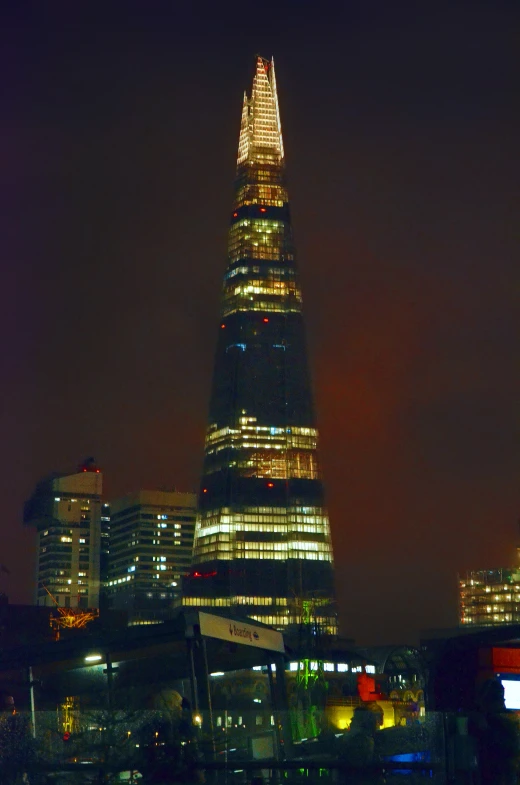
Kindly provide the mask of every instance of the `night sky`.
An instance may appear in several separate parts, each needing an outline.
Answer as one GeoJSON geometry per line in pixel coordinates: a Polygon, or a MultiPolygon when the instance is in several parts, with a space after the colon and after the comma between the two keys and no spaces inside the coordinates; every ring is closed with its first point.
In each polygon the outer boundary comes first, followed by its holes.
{"type": "Polygon", "coordinates": [[[518,3],[379,2],[304,2],[216,3],[208,15],[200,2],[14,3],[0,23],[2,131],[0,235],[2,239],[1,556],[12,574],[0,576],[12,602],[31,602],[34,534],[22,528],[22,506],[38,480],[52,471],[71,471],[83,457],[93,455],[103,467],[107,499],[141,487],[196,488],[201,465],[243,91],[250,88],[255,53],[275,57],[293,217],[299,259],[336,564],[342,633],[362,643],[415,642],[420,629],[456,624],[458,570],[514,564],[519,514],[519,294],[518,257],[520,10],[518,3]]]}

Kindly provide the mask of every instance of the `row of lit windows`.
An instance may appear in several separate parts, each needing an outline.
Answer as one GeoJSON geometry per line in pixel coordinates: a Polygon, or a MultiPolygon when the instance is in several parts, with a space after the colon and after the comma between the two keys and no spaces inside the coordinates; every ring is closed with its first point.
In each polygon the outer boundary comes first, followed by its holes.
{"type": "MultiPolygon", "coordinates": [[[[69,498],[65,495],[64,497],[54,497],[54,502],[59,502],[64,501],[70,504],[79,502],[77,498],[69,498]]],[[[90,500],[88,499],[81,499],[81,505],[90,505],[90,500]]],[[[88,510],[89,508],[85,506],[81,507],[82,510],[88,510]]]]}
{"type": "Polygon", "coordinates": [[[461,596],[476,597],[480,597],[488,595],[495,591],[496,596],[504,597],[510,596],[512,591],[518,591],[518,586],[512,586],[510,585],[503,588],[494,586],[480,587],[472,587],[465,591],[461,589],[461,596]]]}
{"type": "MultiPolygon", "coordinates": [[[[186,607],[230,607],[237,604],[242,604],[243,599],[249,600],[246,604],[254,605],[250,599],[263,599],[261,598],[242,598],[238,597],[226,598],[210,598],[182,597],[182,605],[186,607]]],[[[276,627],[285,627],[291,624],[299,623],[300,618],[296,615],[285,612],[278,614],[250,614],[250,618],[256,621],[276,627]]],[[[324,616],[316,619],[321,628],[325,633],[335,634],[337,630],[333,619],[324,616]]],[[[345,672],[349,670],[349,665],[339,663],[337,666],[337,672],[345,672]]],[[[287,603],[287,598],[275,598],[277,605],[282,605],[287,603]]],[[[362,666],[354,666],[351,672],[362,671],[362,666]]],[[[366,666],[366,672],[374,672],[373,666],[366,666]]],[[[331,670],[330,665],[323,670],[331,670]]],[[[289,669],[293,670],[294,666],[289,669]]]]}
{"type": "MultiPolygon", "coordinates": [[[[247,727],[243,721],[243,716],[239,715],[236,716],[235,720],[231,714],[226,714],[224,718],[225,722],[225,727],[229,728],[247,727]]],[[[255,726],[262,726],[264,722],[264,717],[261,715],[255,715],[255,726]]],[[[220,715],[216,717],[216,725],[224,730],[223,719],[220,715]]],[[[270,723],[273,727],[275,723],[274,715],[270,715],[270,723]]]]}
{"type": "Polygon", "coordinates": [[[230,235],[234,236],[240,230],[244,228],[254,232],[281,232],[285,229],[286,225],[284,221],[267,218],[254,218],[246,217],[236,222],[230,230],[230,235]]]}
{"type": "MultiPolygon", "coordinates": [[[[207,474],[220,470],[221,466],[237,467],[243,477],[271,478],[276,479],[305,479],[316,480],[320,478],[319,466],[316,454],[310,452],[304,453],[296,451],[285,453],[268,453],[256,452],[247,456],[246,460],[226,461],[209,465],[205,468],[207,474]]],[[[222,446],[208,451],[206,455],[218,454],[227,448],[222,446]]]]}
{"type": "Polygon", "coordinates": [[[323,512],[321,516],[312,515],[306,516],[291,514],[291,508],[278,508],[274,513],[250,513],[246,514],[238,513],[230,515],[216,511],[203,515],[207,525],[218,522],[221,531],[234,531],[238,528],[247,531],[255,531],[260,523],[264,529],[266,524],[271,524],[266,531],[303,531],[300,525],[314,525],[327,527],[328,517],[323,512]],[[243,525],[247,523],[255,524],[251,526],[243,525]]]}
{"type": "Polygon", "coordinates": [[[198,520],[197,532],[203,529],[208,533],[220,532],[253,531],[262,530],[272,532],[281,532],[285,533],[306,531],[319,533],[328,530],[328,516],[322,512],[320,516],[312,515],[306,516],[291,514],[291,508],[277,508],[276,513],[262,514],[264,513],[248,514],[237,513],[232,515],[224,514],[217,510],[206,514],[198,520]],[[209,527],[218,527],[210,532],[209,527]]]}
{"type": "Polygon", "coordinates": [[[275,627],[286,626],[293,622],[289,616],[275,615],[251,615],[252,619],[271,626],[275,627]]]}
{"type": "Polygon", "coordinates": [[[234,313],[247,311],[250,312],[288,313],[301,313],[301,305],[296,301],[272,302],[251,300],[246,304],[242,303],[236,306],[233,304],[223,310],[223,316],[228,316],[234,313]]]}
{"type": "MultiPolygon", "coordinates": [[[[275,627],[282,627],[290,624],[299,623],[300,619],[292,616],[278,615],[257,615],[251,614],[251,618],[256,621],[275,627]]],[[[337,634],[337,628],[333,620],[328,617],[317,617],[316,622],[319,623],[320,630],[327,634],[337,634]]],[[[358,667],[362,670],[360,666],[358,667]]]]}
{"type": "MultiPolygon", "coordinates": [[[[320,670],[320,666],[327,672],[337,672],[342,673],[350,671],[353,673],[363,672],[364,671],[369,674],[375,674],[376,670],[375,665],[369,665],[363,666],[359,665],[355,666],[350,666],[346,663],[342,663],[311,661],[307,663],[309,670],[316,672],[320,670]]],[[[305,669],[306,663],[302,661],[297,662],[290,662],[287,669],[291,672],[297,672],[305,669]]]]}
{"type": "Polygon", "coordinates": [[[183,605],[202,607],[201,606],[227,607],[235,605],[243,605],[266,606],[272,605],[279,606],[287,606],[289,600],[285,597],[267,597],[245,596],[236,596],[224,598],[209,598],[187,597],[183,598],[183,605]]]}
{"type": "Polygon", "coordinates": [[[208,598],[186,597],[182,597],[182,605],[192,607],[230,607],[233,603],[232,598],[208,598]]]}
{"type": "Polygon", "coordinates": [[[520,595],[502,594],[503,595],[492,595],[492,596],[484,594],[485,595],[469,596],[462,596],[461,599],[462,603],[467,605],[476,606],[484,605],[492,601],[504,603],[520,602],[520,595]]]}
{"type": "Polygon", "coordinates": [[[293,550],[289,553],[286,551],[274,551],[276,550],[265,551],[249,549],[247,551],[235,550],[231,551],[229,545],[221,544],[202,545],[197,544],[196,553],[196,558],[201,559],[203,557],[208,560],[213,559],[231,560],[232,559],[246,559],[286,561],[289,558],[299,559],[303,561],[321,561],[332,562],[331,552],[325,553],[293,550]]]}
{"type": "Polygon", "coordinates": [[[301,525],[311,524],[318,526],[322,525],[326,526],[328,521],[326,514],[321,510],[321,515],[312,514],[306,515],[295,513],[293,508],[278,507],[267,512],[260,508],[254,509],[249,512],[232,513],[226,508],[205,513],[204,518],[208,525],[218,522],[222,531],[234,531],[238,524],[249,523],[257,524],[253,526],[239,526],[246,531],[253,531],[260,524],[271,524],[275,527],[267,530],[278,531],[302,531],[301,525]]]}
{"type": "Polygon", "coordinates": [[[236,516],[242,514],[267,515],[285,519],[288,514],[293,521],[314,521],[313,515],[319,518],[323,515],[323,508],[320,506],[293,506],[285,507],[261,505],[259,506],[240,506],[240,514],[229,507],[223,507],[214,513],[224,516],[229,516],[228,519],[222,518],[225,523],[237,519],[236,516]]]}
{"type": "Polygon", "coordinates": [[[288,198],[287,191],[280,185],[255,183],[248,183],[239,188],[235,197],[235,206],[259,204],[263,204],[267,206],[283,207],[284,203],[288,203],[288,198]]]}
{"type": "Polygon", "coordinates": [[[251,297],[251,295],[265,295],[283,297],[293,296],[301,302],[302,296],[296,281],[270,281],[249,279],[242,284],[236,285],[230,294],[231,297],[251,297]]]}
{"type": "Polygon", "coordinates": [[[214,425],[209,427],[206,437],[206,446],[224,441],[229,441],[228,436],[233,440],[255,438],[278,444],[292,446],[300,448],[306,446],[310,449],[315,448],[318,432],[316,428],[295,426],[287,428],[272,426],[254,425],[256,418],[252,417],[240,417],[238,428],[225,427],[217,430],[214,425]]]}
{"type": "Polygon", "coordinates": [[[500,612],[500,613],[511,612],[511,606],[498,605],[490,605],[483,607],[471,607],[467,609],[469,611],[475,614],[495,613],[500,612]]]}
{"type": "Polygon", "coordinates": [[[253,453],[246,461],[239,461],[235,463],[243,477],[252,477],[282,479],[319,479],[319,472],[317,458],[314,453],[303,453],[296,451],[291,451],[284,456],[280,456],[258,452],[253,453]]]}
{"type": "MultiPolygon", "coordinates": [[[[198,541],[199,546],[217,543],[217,541],[222,549],[230,550],[228,543],[234,543],[234,547],[238,549],[245,550],[257,549],[267,551],[288,551],[292,550],[313,551],[326,553],[330,551],[330,547],[329,543],[323,540],[317,541],[315,540],[303,541],[272,539],[268,541],[252,539],[244,540],[238,538],[234,538],[229,535],[213,535],[209,536],[203,531],[199,534],[198,541]]],[[[260,534],[264,535],[263,530],[260,534]]]]}
{"type": "Polygon", "coordinates": [[[271,295],[273,299],[269,300],[257,300],[255,296],[233,296],[225,297],[222,304],[222,314],[226,317],[234,313],[241,311],[287,313],[299,313],[301,310],[301,295],[296,296],[295,292],[289,292],[286,297],[281,298],[278,293],[271,295]]]}
{"type": "MultiPolygon", "coordinates": [[[[262,280],[269,281],[283,281],[289,278],[295,278],[295,270],[291,268],[273,267],[270,264],[264,272],[264,276],[262,280]]],[[[225,275],[225,279],[229,279],[239,275],[250,276],[254,275],[258,276],[261,272],[260,266],[256,265],[251,266],[251,265],[246,266],[242,265],[231,269],[225,275]]]]}
{"type": "Polygon", "coordinates": [[[110,586],[127,582],[131,580],[135,576],[131,575],[130,575],[114,580],[109,581],[108,584],[110,586]]]}
{"type": "Polygon", "coordinates": [[[248,176],[248,180],[257,180],[260,182],[282,183],[282,173],[280,166],[274,165],[262,166],[257,163],[258,162],[250,161],[247,170],[248,176]]]}
{"type": "Polygon", "coordinates": [[[513,621],[513,616],[510,614],[493,614],[495,615],[479,616],[465,616],[462,620],[463,624],[478,624],[486,625],[492,623],[505,623],[513,621]]]}
{"type": "Polygon", "coordinates": [[[204,536],[219,535],[228,537],[230,532],[235,533],[257,532],[260,530],[264,533],[276,533],[288,536],[298,534],[308,534],[328,536],[328,520],[319,526],[315,525],[305,525],[290,527],[286,525],[264,525],[260,527],[257,525],[242,525],[238,527],[232,527],[228,524],[216,524],[209,526],[201,526],[197,533],[199,537],[204,536]]]}

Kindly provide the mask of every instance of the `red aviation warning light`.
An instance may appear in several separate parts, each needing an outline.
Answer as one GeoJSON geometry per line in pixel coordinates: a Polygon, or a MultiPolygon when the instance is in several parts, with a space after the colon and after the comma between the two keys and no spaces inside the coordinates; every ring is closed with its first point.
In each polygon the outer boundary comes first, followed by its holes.
{"type": "Polygon", "coordinates": [[[264,317],[263,320],[264,323],[268,323],[269,321],[270,320],[266,317],[264,317]]]}
{"type": "Polygon", "coordinates": [[[64,742],[66,742],[70,741],[71,735],[71,734],[69,731],[65,731],[62,738],[64,742]]]}
{"type": "Polygon", "coordinates": [[[100,473],[101,470],[96,463],[94,458],[90,457],[86,458],[78,468],[78,472],[83,472],[100,473]]]}
{"type": "Polygon", "coordinates": [[[268,482],[267,485],[268,488],[272,488],[274,487],[274,483],[272,482],[268,482]]]}

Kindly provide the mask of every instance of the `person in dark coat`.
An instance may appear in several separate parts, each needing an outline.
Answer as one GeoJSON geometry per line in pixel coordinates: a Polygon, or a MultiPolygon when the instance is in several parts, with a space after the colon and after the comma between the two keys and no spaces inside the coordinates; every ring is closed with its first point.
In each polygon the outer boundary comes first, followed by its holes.
{"type": "Polygon", "coordinates": [[[469,732],[475,737],[477,745],[478,765],[482,785],[517,785],[520,759],[520,729],[516,715],[506,709],[504,698],[504,689],[502,684],[496,677],[485,681],[481,686],[477,694],[477,711],[469,718],[469,732]]]}

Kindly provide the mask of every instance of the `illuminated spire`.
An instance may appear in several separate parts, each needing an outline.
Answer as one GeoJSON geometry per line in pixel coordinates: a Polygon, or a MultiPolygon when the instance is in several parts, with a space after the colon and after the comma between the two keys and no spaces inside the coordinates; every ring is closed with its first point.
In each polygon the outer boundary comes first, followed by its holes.
{"type": "Polygon", "coordinates": [[[241,164],[248,160],[280,163],[284,156],[283,143],[276,85],[274,58],[270,61],[258,56],[256,62],[256,69],[250,99],[245,92],[244,96],[237,165],[241,164]]]}

